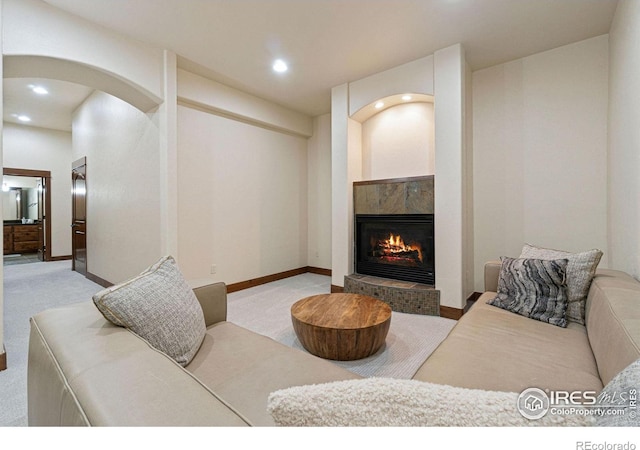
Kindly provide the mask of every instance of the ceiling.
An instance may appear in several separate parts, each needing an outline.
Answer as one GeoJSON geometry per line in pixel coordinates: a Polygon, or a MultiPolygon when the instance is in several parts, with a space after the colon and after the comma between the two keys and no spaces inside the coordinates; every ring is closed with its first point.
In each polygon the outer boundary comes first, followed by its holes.
{"type": "MultiPolygon", "coordinates": [[[[168,49],[177,53],[180,66],[236,88],[312,116],[330,112],[330,93],[332,87],[362,78],[433,53],[437,50],[461,42],[472,70],[477,70],[588,38],[608,33],[618,0],[127,0],[44,0],[50,4],[155,47],[168,49]],[[283,74],[274,73],[270,66],[277,57],[289,63],[289,71],[283,74]]],[[[10,87],[4,96],[13,95],[10,87]]]]}
{"type": "Polygon", "coordinates": [[[64,131],[71,131],[71,117],[73,112],[91,93],[92,89],[84,86],[56,80],[32,78],[9,78],[3,80],[4,97],[3,98],[4,120],[8,122],[34,126],[64,131]],[[45,95],[37,94],[32,90],[36,86],[43,87],[49,92],[45,95]],[[25,115],[32,119],[28,122],[23,122],[18,119],[18,115],[25,115]]]}

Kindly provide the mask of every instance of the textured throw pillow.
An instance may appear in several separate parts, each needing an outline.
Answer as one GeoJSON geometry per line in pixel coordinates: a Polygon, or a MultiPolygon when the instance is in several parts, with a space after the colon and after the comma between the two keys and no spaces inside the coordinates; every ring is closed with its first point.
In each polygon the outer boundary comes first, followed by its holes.
{"type": "Polygon", "coordinates": [[[93,296],[94,303],[105,318],[117,326],[126,327],[144,339],[155,348],[165,353],[182,366],[187,365],[196,354],[204,338],[206,330],[203,312],[195,295],[183,277],[172,257],[166,256],[137,276],[127,281],[101,291],[93,296]]]}
{"type": "Polygon", "coordinates": [[[640,359],[638,359],[613,378],[604,388],[598,397],[598,404],[603,408],[603,414],[596,416],[596,426],[611,426],[634,427],[640,426],[639,410],[638,403],[638,396],[640,389],[640,359]]]}
{"type": "Polygon", "coordinates": [[[579,253],[575,253],[538,247],[528,244],[524,244],[520,258],[528,258],[547,259],[552,260],[566,258],[568,261],[566,272],[568,304],[566,315],[567,320],[581,324],[585,324],[585,305],[590,286],[603,253],[599,250],[595,249],[579,253]]]}
{"type": "Polygon", "coordinates": [[[346,426],[369,427],[392,426],[540,426],[586,426],[594,424],[592,418],[578,413],[571,415],[547,415],[537,420],[530,420],[522,416],[517,409],[518,393],[503,392],[468,389],[412,380],[373,377],[364,379],[342,381],[313,385],[297,386],[273,392],[269,395],[267,407],[277,426],[346,426]]]}
{"type": "Polygon", "coordinates": [[[565,280],[565,272],[568,261],[566,259],[550,260],[501,257],[501,267],[498,280],[497,296],[487,302],[487,303],[523,316],[562,327],[566,327],[567,323],[565,316],[567,305],[567,300],[565,280]]]}

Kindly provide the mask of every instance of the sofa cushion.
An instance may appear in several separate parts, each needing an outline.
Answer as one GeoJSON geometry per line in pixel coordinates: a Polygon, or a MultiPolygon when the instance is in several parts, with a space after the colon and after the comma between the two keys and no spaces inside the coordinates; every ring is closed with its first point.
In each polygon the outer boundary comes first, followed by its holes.
{"type": "Polygon", "coordinates": [[[29,426],[67,426],[71,425],[149,427],[176,426],[186,427],[207,426],[247,426],[251,424],[229,405],[225,403],[165,353],[159,351],[130,330],[107,322],[91,301],[46,310],[31,317],[31,327],[27,384],[29,426]]]}
{"type": "Polygon", "coordinates": [[[268,400],[268,409],[278,426],[354,426],[365,427],[388,426],[585,426],[594,424],[591,417],[577,414],[571,415],[547,415],[538,420],[529,420],[522,416],[517,410],[518,394],[514,393],[467,389],[418,381],[386,378],[367,378],[369,379],[341,381],[322,384],[292,387],[271,393],[268,400]]]}
{"type": "Polygon", "coordinates": [[[640,419],[638,415],[637,400],[640,389],[640,358],[632,363],[610,381],[598,396],[599,404],[604,410],[604,414],[597,416],[596,421],[596,426],[613,426],[636,427],[640,426],[640,419]]]}
{"type": "Polygon", "coordinates": [[[566,328],[565,314],[567,306],[567,300],[565,280],[565,272],[568,260],[564,259],[552,260],[513,258],[501,257],[502,264],[498,282],[498,291],[494,299],[489,300],[489,304],[529,318],[545,322],[566,328]]]}
{"type": "Polygon", "coordinates": [[[189,363],[200,347],[206,331],[204,316],[200,304],[179,270],[172,256],[166,256],[134,278],[101,291],[93,296],[94,304],[107,320],[116,325],[127,328],[146,340],[155,348],[165,353],[183,366],[189,363]]]}
{"type": "Polygon", "coordinates": [[[445,340],[434,351],[413,377],[418,380],[469,388],[504,391],[519,392],[531,387],[554,390],[590,390],[599,392],[603,386],[585,327],[571,322],[564,328],[533,320],[490,305],[485,302],[496,294],[486,291],[461,318],[445,340]]]}
{"type": "Polygon", "coordinates": [[[537,247],[529,244],[525,244],[521,253],[520,258],[533,258],[554,260],[557,259],[566,258],[568,262],[566,269],[566,276],[568,303],[566,314],[566,319],[580,324],[585,324],[585,304],[589,289],[597,267],[603,254],[600,250],[596,249],[578,253],[572,253],[564,251],[537,247]]]}
{"type": "Polygon", "coordinates": [[[360,376],[341,367],[328,360],[325,360],[298,349],[289,347],[270,338],[229,322],[220,322],[208,327],[205,338],[198,353],[186,369],[237,410],[255,426],[273,426],[274,422],[267,410],[268,395],[273,391],[291,386],[361,378],[360,376]]]}

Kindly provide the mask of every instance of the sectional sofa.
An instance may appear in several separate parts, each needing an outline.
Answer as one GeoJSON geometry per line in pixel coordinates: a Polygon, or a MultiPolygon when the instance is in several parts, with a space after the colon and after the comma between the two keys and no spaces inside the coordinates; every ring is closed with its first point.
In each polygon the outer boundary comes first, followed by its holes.
{"type": "Polygon", "coordinates": [[[550,390],[591,390],[599,392],[618,374],[640,357],[640,284],[626,273],[600,269],[591,283],[586,304],[586,325],[570,323],[566,328],[534,320],[486,303],[496,296],[501,263],[487,263],[485,273],[486,291],[410,380],[364,379],[330,362],[282,344],[226,321],[226,287],[221,283],[192,288],[201,308],[205,330],[194,357],[180,363],[125,326],[116,325],[91,301],[41,312],[31,319],[28,368],[28,417],[30,426],[207,426],[344,425],[588,425],[594,423],[583,418],[550,418],[547,422],[527,420],[516,411],[515,402],[521,390],[532,387],[550,390]]]}

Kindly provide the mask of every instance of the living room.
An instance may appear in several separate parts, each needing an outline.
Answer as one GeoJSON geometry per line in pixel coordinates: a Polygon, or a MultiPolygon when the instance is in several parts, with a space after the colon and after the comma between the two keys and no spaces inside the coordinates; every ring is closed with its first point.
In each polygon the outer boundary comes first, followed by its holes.
{"type": "MultiPolygon", "coordinates": [[[[339,289],[352,269],[351,185],[367,179],[362,161],[368,160],[370,180],[435,175],[438,193],[436,197],[437,236],[436,285],[443,286],[442,305],[461,312],[473,292],[483,292],[483,263],[503,255],[517,256],[524,242],[576,252],[596,248],[605,252],[600,267],[619,269],[639,278],[637,181],[638,107],[631,101],[638,93],[637,26],[640,14],[635,1],[602,2],[610,13],[605,29],[589,30],[588,37],[526,54],[478,69],[470,67],[473,43],[452,43],[408,61],[335,84],[324,110],[300,112],[206,77],[207,71],[172,51],[127,37],[52,6],[57,2],[3,0],[3,46],[5,75],[25,77],[35,66],[45,73],[57,59],[115,74],[117,79],[102,81],[102,90],[120,94],[124,101],[97,88],[74,113],[67,163],[86,155],[89,169],[89,271],[98,278],[114,284],[135,275],[164,254],[175,256],[187,278],[223,281],[230,285],[310,268],[332,274],[332,285],[339,289]],[[419,140],[435,140],[432,173],[423,158],[405,148],[406,172],[362,148],[362,124],[350,117],[354,93],[369,81],[390,74],[413,94],[433,95],[433,103],[419,102],[435,116],[435,132],[419,140]],[[439,88],[438,61],[454,62],[455,84],[439,88]],[[406,70],[406,64],[430,63],[436,80],[406,70]],[[41,36],[57,36],[55,41],[42,42],[41,36]],[[432,86],[414,88],[414,80],[432,86]]],[[[9,124],[3,132],[5,158],[12,156],[11,137],[25,130],[9,124]]],[[[287,90],[286,77],[271,81],[275,97],[287,90]]],[[[68,254],[68,246],[54,243],[55,257],[68,254]]],[[[366,104],[387,96],[376,91],[366,104]]],[[[85,75],[96,81],[94,71],[85,75]]]]}

